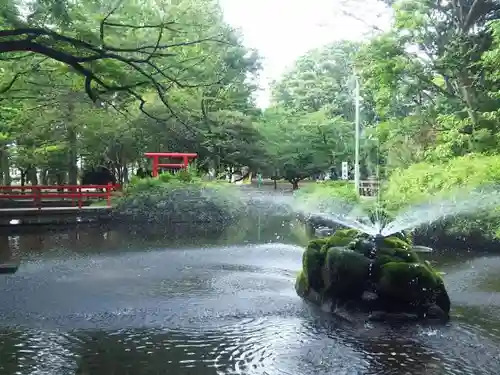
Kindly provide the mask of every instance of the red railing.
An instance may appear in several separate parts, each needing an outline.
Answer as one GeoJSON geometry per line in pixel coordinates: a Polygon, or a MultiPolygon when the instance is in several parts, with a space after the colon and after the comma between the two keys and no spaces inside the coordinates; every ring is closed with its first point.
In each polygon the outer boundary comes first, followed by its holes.
{"type": "Polygon", "coordinates": [[[121,190],[121,186],[117,184],[108,184],[106,185],[60,185],[46,186],[42,185],[28,186],[0,186],[0,199],[4,199],[23,200],[32,199],[35,207],[41,207],[41,203],[43,199],[71,199],[73,204],[81,208],[84,200],[91,198],[105,198],[108,207],[111,207],[111,198],[114,192],[121,190]]]}

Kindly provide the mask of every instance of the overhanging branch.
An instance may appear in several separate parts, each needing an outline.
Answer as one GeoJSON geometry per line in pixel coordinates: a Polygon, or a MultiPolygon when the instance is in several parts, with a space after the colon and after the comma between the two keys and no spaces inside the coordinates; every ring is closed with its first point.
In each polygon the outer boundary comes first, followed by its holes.
{"type": "MultiPolygon", "coordinates": [[[[21,28],[0,30],[0,59],[20,59],[27,55],[38,54],[67,65],[75,72],[84,78],[84,91],[93,102],[102,102],[101,95],[108,93],[123,92],[140,103],[139,107],[142,112],[153,119],[161,120],[146,111],[145,107],[146,103],[138,89],[152,87],[171,114],[170,118],[175,117],[182,122],[174,112],[168,101],[167,93],[172,87],[189,88],[204,87],[222,83],[224,76],[224,72],[217,78],[210,82],[189,83],[183,81],[180,77],[182,73],[193,68],[196,64],[178,70],[177,74],[170,73],[164,63],[166,58],[172,58],[178,56],[173,49],[180,47],[192,46],[210,42],[230,44],[219,35],[211,37],[166,44],[162,42],[165,30],[176,32],[174,28],[175,22],[167,22],[154,25],[131,25],[110,21],[109,19],[118,6],[108,13],[100,23],[99,37],[100,41],[99,46],[94,44],[44,28],[21,28]],[[108,45],[105,41],[105,30],[110,27],[135,29],[158,29],[158,35],[154,44],[148,44],[132,48],[108,45]],[[111,60],[119,62],[125,70],[124,75],[121,71],[116,78],[113,74],[105,74],[99,73],[99,64],[111,60]]],[[[15,75],[11,81],[0,90],[0,94],[6,92],[12,88],[20,76],[29,72],[20,72],[15,75]]],[[[207,60],[202,55],[200,61],[207,60]]]]}

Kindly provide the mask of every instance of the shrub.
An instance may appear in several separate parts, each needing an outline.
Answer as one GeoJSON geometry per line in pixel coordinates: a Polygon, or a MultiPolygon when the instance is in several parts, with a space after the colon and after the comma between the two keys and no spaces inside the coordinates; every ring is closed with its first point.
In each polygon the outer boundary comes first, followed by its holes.
{"type": "MultiPolygon", "coordinates": [[[[500,182],[500,156],[489,156],[478,154],[470,154],[465,156],[454,158],[443,164],[418,163],[407,168],[394,171],[383,188],[382,194],[384,206],[395,214],[409,206],[442,201],[456,201],[458,206],[468,198],[470,210],[454,217],[441,220],[433,225],[441,232],[451,236],[466,237],[479,230],[483,237],[494,239],[500,238],[500,215],[496,198],[487,200],[480,198],[494,197],[500,182]],[[484,191],[484,195],[471,198],[470,193],[484,191]],[[473,211],[486,206],[486,201],[489,205],[486,209],[475,212],[473,211]],[[490,193],[486,192],[490,189],[490,193]]],[[[429,232],[424,226],[422,230],[429,232]]]]}
{"type": "Polygon", "coordinates": [[[207,225],[213,225],[216,229],[221,229],[237,220],[241,216],[243,207],[237,190],[228,184],[217,182],[204,182],[195,171],[187,169],[172,174],[168,173],[161,174],[157,178],[133,179],[125,189],[122,197],[118,200],[114,210],[115,215],[122,220],[147,222],[165,225],[172,223],[189,223],[207,225]]]}
{"type": "Polygon", "coordinates": [[[343,210],[347,209],[359,202],[359,198],[352,183],[343,181],[324,181],[305,185],[293,193],[297,203],[309,206],[323,211],[340,209],[343,210]]]}

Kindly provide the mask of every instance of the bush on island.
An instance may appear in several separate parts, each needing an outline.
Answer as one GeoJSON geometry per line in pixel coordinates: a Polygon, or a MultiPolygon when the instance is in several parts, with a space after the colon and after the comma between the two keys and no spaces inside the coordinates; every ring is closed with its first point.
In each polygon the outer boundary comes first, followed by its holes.
{"type": "Polygon", "coordinates": [[[236,189],[224,182],[211,182],[203,181],[192,168],[172,173],[164,173],[155,178],[147,178],[143,179],[133,178],[129,185],[125,188],[122,197],[118,199],[113,210],[115,215],[122,220],[146,222],[160,224],[174,224],[179,223],[211,225],[220,229],[235,222],[241,214],[243,208],[236,189]]]}
{"type": "Polygon", "coordinates": [[[402,234],[373,240],[367,235],[352,229],[336,230],[332,236],[311,240],[303,254],[303,268],[297,277],[296,284],[297,294],[306,300],[318,304],[329,311],[334,312],[341,308],[351,312],[369,313],[370,319],[379,320],[394,318],[400,318],[414,320],[429,318],[445,321],[449,318],[450,301],[441,276],[436,272],[428,262],[422,261],[412,249],[411,239],[402,234]]]}

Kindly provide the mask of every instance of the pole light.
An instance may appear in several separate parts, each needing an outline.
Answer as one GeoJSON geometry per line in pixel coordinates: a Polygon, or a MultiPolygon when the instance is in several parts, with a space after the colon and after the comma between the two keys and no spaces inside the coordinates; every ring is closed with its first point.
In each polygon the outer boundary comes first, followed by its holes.
{"type": "Polygon", "coordinates": [[[360,160],[359,162],[360,152],[360,91],[359,80],[357,76],[355,76],[355,156],[354,175],[356,194],[359,194],[360,188],[360,160]]]}

